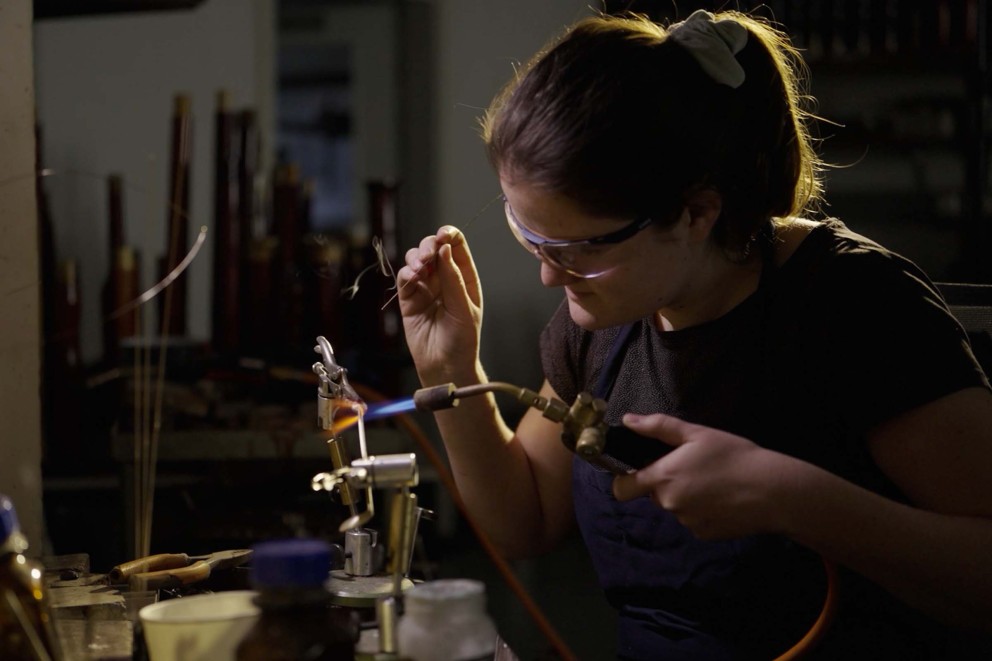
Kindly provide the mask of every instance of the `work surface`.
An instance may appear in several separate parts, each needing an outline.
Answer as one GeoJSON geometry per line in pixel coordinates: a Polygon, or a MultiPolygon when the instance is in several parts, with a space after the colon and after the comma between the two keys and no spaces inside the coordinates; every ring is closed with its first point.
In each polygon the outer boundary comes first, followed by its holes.
{"type": "MultiPolygon", "coordinates": [[[[72,581],[62,581],[60,585],[51,588],[52,605],[64,661],[130,661],[143,657],[133,657],[135,628],[131,617],[137,618],[137,612],[142,604],[130,604],[126,594],[109,588],[106,584],[106,575],[91,574],[72,581]]],[[[504,641],[498,638],[494,661],[520,661],[504,641]]],[[[376,638],[372,638],[366,645],[369,659],[375,658],[374,649],[376,638]]]]}
{"type": "Polygon", "coordinates": [[[208,577],[197,580],[195,584],[156,590],[132,591],[124,584],[111,584],[107,574],[90,572],[88,554],[75,554],[44,559],[45,579],[56,630],[66,660],[108,661],[122,659],[139,661],[145,659],[144,639],[140,634],[139,610],[155,601],[206,593],[247,588],[248,572],[245,566],[220,567],[208,577]]]}
{"type": "Polygon", "coordinates": [[[56,576],[48,581],[53,617],[65,661],[132,659],[134,629],[131,617],[137,618],[137,611],[143,603],[127,603],[121,592],[108,585],[106,575],[85,573],[76,578],[65,580],[56,576]]]}
{"type": "MultiPolygon", "coordinates": [[[[85,554],[44,558],[45,574],[68,661],[80,659],[105,660],[131,659],[133,630],[122,594],[107,583],[105,574],[90,571],[90,556],[85,554]]],[[[605,603],[588,564],[588,558],[580,538],[576,534],[556,553],[517,563],[515,569],[540,607],[571,648],[581,652],[582,658],[614,658],[615,611],[605,603]]],[[[487,587],[487,608],[501,635],[521,659],[554,658],[549,643],[527,615],[518,598],[499,575],[494,565],[467,531],[462,537],[446,541],[437,578],[471,578],[483,581],[487,587]]],[[[233,576],[221,586],[219,574],[209,586],[211,591],[246,589],[245,577],[233,576]]],[[[497,660],[514,659],[514,653],[504,645],[497,650],[497,660]]]]}

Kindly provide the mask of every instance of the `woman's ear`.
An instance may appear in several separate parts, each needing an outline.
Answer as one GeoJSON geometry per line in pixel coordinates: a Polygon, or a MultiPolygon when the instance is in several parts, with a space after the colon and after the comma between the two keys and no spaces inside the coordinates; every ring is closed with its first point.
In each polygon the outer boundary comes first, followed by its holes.
{"type": "Polygon", "coordinates": [[[691,237],[697,240],[704,240],[708,239],[713,228],[722,211],[722,195],[716,190],[712,188],[701,188],[689,193],[686,198],[685,208],[687,209],[689,217],[689,223],[688,227],[691,237]]]}

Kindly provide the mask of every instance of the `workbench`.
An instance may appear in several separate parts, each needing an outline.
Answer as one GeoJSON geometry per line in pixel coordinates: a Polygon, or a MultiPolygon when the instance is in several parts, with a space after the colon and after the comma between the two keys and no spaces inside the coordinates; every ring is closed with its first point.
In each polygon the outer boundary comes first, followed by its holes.
{"type": "Polygon", "coordinates": [[[110,585],[105,574],[90,573],[89,558],[85,553],[42,559],[53,619],[65,661],[112,661],[132,659],[134,630],[132,617],[135,621],[141,604],[126,603],[121,592],[110,585]]]}

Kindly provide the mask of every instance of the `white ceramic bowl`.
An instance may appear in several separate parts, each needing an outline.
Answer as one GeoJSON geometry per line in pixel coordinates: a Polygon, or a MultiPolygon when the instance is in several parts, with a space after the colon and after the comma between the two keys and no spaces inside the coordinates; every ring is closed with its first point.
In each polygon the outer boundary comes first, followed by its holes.
{"type": "Polygon", "coordinates": [[[237,645],[257,620],[260,612],[252,600],[258,592],[246,590],[222,592],[179,598],[144,606],[139,613],[148,650],[151,661],[234,661],[237,645]]]}

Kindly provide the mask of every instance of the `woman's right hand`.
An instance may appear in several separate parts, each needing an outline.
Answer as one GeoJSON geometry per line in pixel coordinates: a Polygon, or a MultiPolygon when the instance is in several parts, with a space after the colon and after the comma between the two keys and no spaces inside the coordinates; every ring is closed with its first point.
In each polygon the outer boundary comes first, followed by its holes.
{"type": "Polygon", "coordinates": [[[475,265],[463,233],[455,227],[443,226],[434,235],[425,237],[418,246],[406,252],[406,264],[397,274],[399,301],[407,343],[422,383],[426,386],[452,382],[463,385],[476,382],[481,369],[479,365],[479,342],[482,317],[482,292],[475,265]]]}

